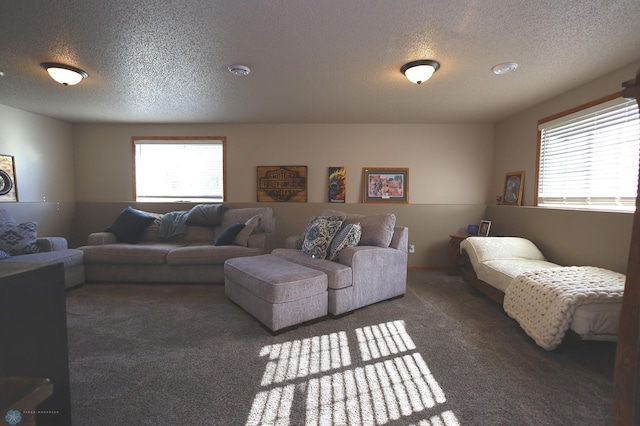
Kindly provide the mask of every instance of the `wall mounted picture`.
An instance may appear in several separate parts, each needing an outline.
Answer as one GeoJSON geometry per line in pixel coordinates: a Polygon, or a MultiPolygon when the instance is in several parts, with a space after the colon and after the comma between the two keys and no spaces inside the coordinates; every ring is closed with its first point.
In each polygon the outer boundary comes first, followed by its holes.
{"type": "Polygon", "coordinates": [[[504,193],[503,197],[502,204],[507,205],[511,205],[520,206],[522,202],[522,198],[524,183],[525,171],[519,171],[517,172],[512,172],[506,173],[505,178],[504,193]]]}
{"type": "Polygon", "coordinates": [[[14,157],[9,155],[0,155],[0,202],[18,202],[17,182],[16,181],[14,157]]]}
{"type": "Polygon", "coordinates": [[[257,166],[257,202],[307,202],[307,166],[257,166]]]}
{"type": "Polygon", "coordinates": [[[480,229],[479,227],[478,235],[486,237],[490,235],[489,234],[491,226],[491,221],[485,220],[481,220],[480,229]]]}
{"type": "Polygon", "coordinates": [[[346,167],[329,167],[328,196],[328,201],[331,203],[346,203],[346,167]]]}
{"type": "Polygon", "coordinates": [[[363,182],[363,203],[408,203],[409,177],[409,168],[363,168],[363,172],[362,176],[363,182]]]}

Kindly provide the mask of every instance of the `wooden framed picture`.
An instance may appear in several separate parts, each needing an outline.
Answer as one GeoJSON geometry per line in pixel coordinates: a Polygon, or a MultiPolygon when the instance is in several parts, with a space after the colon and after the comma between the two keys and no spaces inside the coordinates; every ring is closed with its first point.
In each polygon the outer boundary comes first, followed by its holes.
{"type": "Polygon", "coordinates": [[[506,173],[505,177],[504,192],[502,204],[507,205],[511,205],[520,206],[522,202],[522,198],[524,183],[525,171],[519,171],[517,172],[512,172],[506,173]]]}
{"type": "Polygon", "coordinates": [[[0,202],[17,202],[18,200],[17,184],[16,179],[14,157],[10,155],[0,155],[0,202]]]}
{"type": "Polygon", "coordinates": [[[346,203],[346,167],[329,167],[328,172],[329,176],[328,187],[328,199],[329,203],[346,203]]]}
{"type": "Polygon", "coordinates": [[[362,178],[363,182],[363,203],[408,203],[409,177],[409,168],[363,168],[362,178]]]}
{"type": "Polygon", "coordinates": [[[307,202],[307,166],[257,166],[257,202],[307,202]]]}
{"type": "Polygon", "coordinates": [[[485,220],[481,220],[480,229],[479,227],[478,235],[486,237],[489,236],[490,229],[491,225],[491,221],[485,220]]]}

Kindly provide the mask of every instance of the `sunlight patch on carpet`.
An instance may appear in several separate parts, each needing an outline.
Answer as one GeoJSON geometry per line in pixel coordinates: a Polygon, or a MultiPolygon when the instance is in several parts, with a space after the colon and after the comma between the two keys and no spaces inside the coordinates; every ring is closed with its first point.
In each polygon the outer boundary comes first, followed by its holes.
{"type": "Polygon", "coordinates": [[[445,394],[428,367],[406,330],[404,321],[399,320],[365,327],[354,330],[357,352],[354,356],[359,366],[353,368],[349,342],[349,334],[345,331],[262,347],[259,355],[268,359],[261,383],[265,390],[258,393],[253,402],[246,425],[289,425],[295,397],[304,399],[306,425],[323,425],[327,424],[356,425],[368,424],[383,425],[405,418],[423,417],[411,423],[417,426],[458,426],[459,422],[451,410],[443,410],[446,399],[445,394]]]}

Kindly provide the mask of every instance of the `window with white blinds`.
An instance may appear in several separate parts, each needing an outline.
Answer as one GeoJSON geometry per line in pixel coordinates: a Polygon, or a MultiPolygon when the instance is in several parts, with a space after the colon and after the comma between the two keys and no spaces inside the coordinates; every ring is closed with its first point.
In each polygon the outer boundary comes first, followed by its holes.
{"type": "Polygon", "coordinates": [[[634,211],[638,185],[638,171],[640,151],[640,125],[636,101],[618,98],[539,124],[540,136],[537,205],[550,207],[601,210],[634,211]]]}
{"type": "Polygon", "coordinates": [[[150,202],[183,201],[188,202],[223,202],[225,193],[225,179],[224,160],[225,138],[213,137],[202,138],[198,137],[190,138],[156,138],[150,139],[133,137],[135,170],[135,201],[150,202]]]}

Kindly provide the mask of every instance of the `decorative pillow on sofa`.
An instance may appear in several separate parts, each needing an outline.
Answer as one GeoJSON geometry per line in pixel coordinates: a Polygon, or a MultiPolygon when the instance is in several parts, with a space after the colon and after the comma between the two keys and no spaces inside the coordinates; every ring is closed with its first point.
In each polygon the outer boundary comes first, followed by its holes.
{"type": "Polygon", "coordinates": [[[302,250],[303,245],[307,232],[310,228],[311,223],[320,217],[329,221],[343,221],[345,217],[334,215],[326,215],[324,214],[320,216],[312,216],[309,220],[305,229],[300,237],[297,242],[296,249],[298,250],[302,250]]]}
{"type": "Polygon", "coordinates": [[[224,212],[228,209],[222,204],[200,204],[193,207],[188,213],[186,219],[186,223],[189,225],[214,226],[220,225],[222,223],[224,212]]]}
{"type": "Polygon", "coordinates": [[[321,217],[312,217],[310,220],[304,233],[301,251],[315,258],[325,259],[331,243],[335,235],[340,229],[342,222],[341,220],[333,220],[333,218],[321,217]]]}
{"type": "Polygon", "coordinates": [[[134,209],[130,206],[129,206],[123,210],[115,220],[105,231],[114,234],[119,242],[136,243],[140,241],[146,229],[155,220],[154,216],[150,216],[141,211],[134,209]]]}
{"type": "Polygon", "coordinates": [[[0,250],[0,260],[10,259],[11,257],[12,256],[8,253],[2,250],[0,250]]]}
{"type": "Polygon", "coordinates": [[[28,222],[20,224],[10,222],[0,223],[0,250],[8,253],[9,255],[14,256],[25,254],[30,254],[39,252],[39,248],[36,244],[38,222],[28,222]]]}
{"type": "Polygon", "coordinates": [[[356,223],[347,225],[341,229],[337,235],[333,239],[330,246],[329,255],[329,260],[336,261],[339,259],[339,252],[345,248],[357,246],[361,238],[361,233],[362,231],[360,223],[356,223]]]}
{"type": "Polygon", "coordinates": [[[214,246],[232,245],[234,244],[234,240],[239,233],[245,228],[245,223],[235,223],[222,230],[221,232],[216,238],[214,242],[214,246]]]}
{"type": "Polygon", "coordinates": [[[362,228],[362,234],[359,245],[365,245],[382,247],[384,248],[388,247],[392,239],[396,222],[396,218],[394,214],[388,213],[379,214],[367,216],[355,214],[349,214],[329,209],[327,209],[321,214],[326,215],[343,215],[344,219],[343,223],[343,227],[353,223],[360,223],[362,228]]]}
{"type": "Polygon", "coordinates": [[[238,234],[235,238],[233,242],[234,245],[243,246],[247,246],[250,235],[261,225],[262,215],[258,214],[259,215],[255,215],[247,220],[244,227],[238,234]]]}

